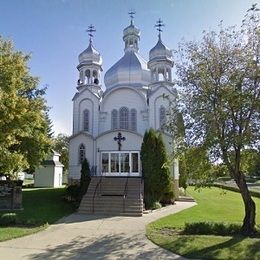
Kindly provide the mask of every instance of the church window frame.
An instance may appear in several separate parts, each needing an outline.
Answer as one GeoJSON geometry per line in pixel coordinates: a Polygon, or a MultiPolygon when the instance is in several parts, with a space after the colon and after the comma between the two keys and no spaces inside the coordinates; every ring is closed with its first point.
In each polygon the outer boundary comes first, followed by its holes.
{"type": "Polygon", "coordinates": [[[166,122],[166,108],[164,106],[160,106],[159,111],[159,125],[162,130],[165,126],[166,122]]]}
{"type": "Polygon", "coordinates": [[[83,131],[89,132],[89,127],[90,125],[89,122],[90,124],[89,119],[89,114],[90,114],[88,109],[85,109],[83,112],[83,131]]]}
{"type": "Polygon", "coordinates": [[[111,129],[113,130],[118,129],[118,111],[115,109],[114,108],[111,112],[111,129]]]}
{"type": "Polygon", "coordinates": [[[120,129],[124,129],[128,130],[129,128],[129,111],[127,107],[121,107],[119,111],[119,127],[120,129]]]}
{"type": "Polygon", "coordinates": [[[86,159],[86,148],[84,144],[82,142],[79,147],[79,151],[78,156],[79,157],[78,160],[79,164],[83,164],[81,163],[85,160],[83,159],[86,159]]]}
{"type": "Polygon", "coordinates": [[[131,109],[130,114],[130,130],[135,131],[137,131],[137,113],[136,109],[131,109]]]}

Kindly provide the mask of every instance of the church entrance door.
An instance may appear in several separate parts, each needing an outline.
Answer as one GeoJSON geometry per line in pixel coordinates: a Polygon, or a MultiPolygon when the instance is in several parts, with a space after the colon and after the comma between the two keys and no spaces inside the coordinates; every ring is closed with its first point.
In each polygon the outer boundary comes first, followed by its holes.
{"type": "Polygon", "coordinates": [[[101,153],[101,164],[102,174],[106,176],[140,176],[140,155],[139,151],[109,151],[105,152],[105,151],[101,153]]]}

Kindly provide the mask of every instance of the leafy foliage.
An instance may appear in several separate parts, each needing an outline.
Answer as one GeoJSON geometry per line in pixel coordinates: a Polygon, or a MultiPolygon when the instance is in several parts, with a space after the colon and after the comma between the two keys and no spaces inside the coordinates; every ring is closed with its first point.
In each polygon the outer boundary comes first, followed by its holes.
{"type": "Polygon", "coordinates": [[[57,137],[54,138],[53,145],[53,149],[59,153],[60,153],[60,160],[61,162],[64,166],[64,171],[68,171],[69,159],[69,138],[67,135],[59,133],[57,137]]]}
{"type": "Polygon", "coordinates": [[[11,42],[0,37],[0,134],[0,172],[7,173],[12,175],[21,170],[36,168],[49,152],[51,141],[47,134],[48,130],[48,123],[45,116],[47,109],[46,103],[44,99],[45,89],[38,89],[37,87],[39,82],[38,78],[31,76],[27,64],[29,56],[15,50],[11,42]]]}
{"type": "Polygon", "coordinates": [[[80,186],[80,191],[81,197],[84,196],[87,191],[89,184],[91,180],[89,164],[87,159],[85,158],[83,162],[82,163],[81,173],[80,186]]]}
{"type": "Polygon", "coordinates": [[[226,223],[220,222],[193,222],[189,223],[185,223],[185,226],[183,232],[185,234],[189,234],[208,235],[213,235],[228,236],[238,234],[240,234],[241,228],[241,226],[237,224],[226,223]]]}
{"type": "Polygon", "coordinates": [[[158,202],[162,199],[163,195],[171,191],[172,191],[171,181],[170,180],[170,176],[168,168],[164,167],[167,160],[165,148],[163,142],[161,135],[159,135],[152,129],[145,133],[141,149],[141,156],[143,173],[144,181],[144,197],[146,208],[151,208],[155,206],[156,202],[158,202]]]}
{"type": "Polygon", "coordinates": [[[6,213],[0,216],[0,226],[8,226],[16,224],[17,220],[17,218],[16,213],[6,213]]]}
{"type": "MultiPolygon", "coordinates": [[[[229,172],[230,176],[234,178],[239,188],[244,202],[246,214],[243,223],[244,234],[248,235],[254,232],[255,222],[255,203],[251,198],[246,184],[245,175],[242,170],[241,163],[241,154],[245,149],[258,147],[260,143],[260,63],[260,45],[259,11],[254,4],[247,13],[240,29],[233,27],[225,29],[220,23],[220,32],[205,32],[201,42],[188,42],[180,44],[177,62],[177,73],[180,79],[179,83],[182,88],[181,103],[186,128],[185,143],[191,147],[198,147],[202,151],[206,151],[212,161],[222,160],[229,172]]],[[[197,177],[202,178],[207,177],[204,171],[197,177]]]]}
{"type": "Polygon", "coordinates": [[[246,175],[253,176],[260,176],[260,151],[258,151],[254,149],[246,149],[241,152],[241,165],[242,173],[243,171],[246,175]]]}

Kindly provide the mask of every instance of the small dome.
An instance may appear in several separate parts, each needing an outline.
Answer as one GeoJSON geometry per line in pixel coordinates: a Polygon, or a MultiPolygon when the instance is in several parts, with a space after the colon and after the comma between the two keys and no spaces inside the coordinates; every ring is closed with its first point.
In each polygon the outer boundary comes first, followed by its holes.
{"type": "Polygon", "coordinates": [[[79,63],[89,63],[89,62],[98,64],[99,65],[103,64],[102,63],[102,58],[100,54],[93,46],[91,40],[89,44],[89,45],[79,56],[79,63]]]}
{"type": "Polygon", "coordinates": [[[147,68],[147,64],[145,60],[136,52],[131,50],[125,52],[124,56],[109,69],[106,73],[104,77],[104,81],[107,89],[113,87],[127,85],[127,86],[140,87],[149,84],[150,78],[150,72],[147,68]]]}
{"type": "Polygon", "coordinates": [[[166,59],[172,61],[173,59],[172,51],[161,41],[160,36],[159,39],[156,45],[150,50],[149,55],[149,59],[150,61],[154,59],[166,59]]]}
{"type": "Polygon", "coordinates": [[[135,35],[139,37],[140,35],[140,29],[133,25],[133,23],[130,24],[130,25],[123,30],[123,39],[126,39],[124,38],[130,35],[135,35]]]}

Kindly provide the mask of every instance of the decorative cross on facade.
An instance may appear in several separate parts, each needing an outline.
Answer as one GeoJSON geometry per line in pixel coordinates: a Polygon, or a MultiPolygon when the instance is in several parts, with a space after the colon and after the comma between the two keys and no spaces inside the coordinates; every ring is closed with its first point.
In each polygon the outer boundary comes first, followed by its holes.
{"type": "Polygon", "coordinates": [[[121,145],[122,147],[121,141],[125,141],[126,139],[124,136],[123,138],[121,132],[118,132],[118,133],[117,137],[114,137],[114,141],[117,141],[118,146],[118,150],[121,151],[121,145]]]}
{"type": "Polygon", "coordinates": [[[130,15],[131,21],[131,26],[133,23],[133,19],[136,12],[132,10],[131,11],[127,13],[130,15]]]}
{"type": "Polygon", "coordinates": [[[89,28],[85,31],[89,33],[88,34],[90,38],[91,39],[89,39],[91,43],[92,41],[92,39],[94,35],[93,36],[93,32],[96,32],[95,27],[91,24],[87,27],[89,28]]]}
{"type": "Polygon", "coordinates": [[[163,31],[162,28],[163,27],[166,25],[162,23],[164,22],[159,18],[160,19],[156,22],[155,26],[159,33],[159,39],[161,36],[161,32],[163,31]]]}

